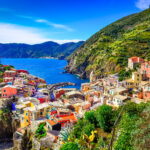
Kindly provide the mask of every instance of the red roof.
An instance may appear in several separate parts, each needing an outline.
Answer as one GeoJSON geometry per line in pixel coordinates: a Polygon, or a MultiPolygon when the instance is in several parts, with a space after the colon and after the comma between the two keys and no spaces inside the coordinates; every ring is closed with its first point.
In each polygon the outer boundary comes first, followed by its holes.
{"type": "Polygon", "coordinates": [[[144,62],[144,59],[143,59],[139,57],[135,56],[130,58],[128,59],[130,59],[134,62],[138,62],[136,63],[140,62],[144,62]]]}
{"type": "Polygon", "coordinates": [[[74,114],[70,114],[70,115],[62,117],[60,118],[64,121],[65,120],[70,120],[74,122],[78,121],[77,120],[77,119],[74,114]]]}
{"type": "Polygon", "coordinates": [[[20,73],[24,73],[29,74],[29,72],[25,70],[19,70],[16,72],[20,73]]]}

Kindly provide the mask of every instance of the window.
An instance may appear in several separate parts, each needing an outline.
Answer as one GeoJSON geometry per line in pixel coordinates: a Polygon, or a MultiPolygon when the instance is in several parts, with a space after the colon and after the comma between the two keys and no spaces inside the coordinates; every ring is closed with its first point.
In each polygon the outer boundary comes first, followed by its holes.
{"type": "Polygon", "coordinates": [[[146,98],[147,97],[147,93],[145,93],[146,98]]]}
{"type": "Polygon", "coordinates": [[[146,65],[146,68],[148,68],[148,65],[146,65]]]}
{"type": "Polygon", "coordinates": [[[117,100],[118,103],[121,101],[117,100]]]}
{"type": "Polygon", "coordinates": [[[26,117],[28,114],[29,113],[26,113],[26,117]]]}
{"type": "Polygon", "coordinates": [[[6,90],[3,91],[6,92],[6,90]]]}
{"type": "Polygon", "coordinates": [[[143,74],[146,74],[146,72],[147,71],[143,70],[143,74]]]}

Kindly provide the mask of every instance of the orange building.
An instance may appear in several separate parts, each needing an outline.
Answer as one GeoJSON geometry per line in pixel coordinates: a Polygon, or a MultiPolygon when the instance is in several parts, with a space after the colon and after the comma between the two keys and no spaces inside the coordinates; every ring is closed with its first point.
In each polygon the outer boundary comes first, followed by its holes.
{"type": "Polygon", "coordinates": [[[3,87],[1,91],[2,93],[2,97],[5,98],[9,98],[16,95],[17,94],[17,90],[16,87],[8,85],[4,87],[3,87]]]}

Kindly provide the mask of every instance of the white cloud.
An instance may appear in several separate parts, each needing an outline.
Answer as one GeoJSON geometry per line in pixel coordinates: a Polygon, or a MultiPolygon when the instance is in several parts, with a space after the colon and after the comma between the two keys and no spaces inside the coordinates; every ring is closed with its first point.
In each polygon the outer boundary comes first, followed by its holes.
{"type": "Polygon", "coordinates": [[[81,41],[77,39],[71,40],[59,40],[47,38],[40,32],[39,31],[38,29],[34,28],[26,27],[12,24],[0,23],[0,43],[26,43],[30,44],[41,43],[47,41],[52,41],[60,43],[60,44],[68,42],[76,42],[81,41]]]}
{"type": "Polygon", "coordinates": [[[42,23],[44,23],[45,24],[53,27],[56,28],[64,29],[68,31],[72,31],[74,30],[69,27],[65,25],[53,23],[47,20],[43,19],[36,19],[35,22],[42,23]]]}
{"type": "Polygon", "coordinates": [[[138,0],[136,3],[136,7],[142,10],[149,8],[150,2],[150,0],[138,0]]]}
{"type": "Polygon", "coordinates": [[[35,19],[35,17],[20,15],[14,15],[20,18],[28,19],[38,23],[43,23],[49,26],[51,26],[55,28],[62,29],[66,30],[67,31],[71,31],[69,32],[73,31],[73,29],[65,25],[61,24],[57,24],[44,19],[35,19]]]}
{"type": "Polygon", "coordinates": [[[51,40],[60,44],[71,42],[75,42],[75,43],[80,41],[84,41],[83,40],[78,39],[74,39],[70,40],[51,40]]]}

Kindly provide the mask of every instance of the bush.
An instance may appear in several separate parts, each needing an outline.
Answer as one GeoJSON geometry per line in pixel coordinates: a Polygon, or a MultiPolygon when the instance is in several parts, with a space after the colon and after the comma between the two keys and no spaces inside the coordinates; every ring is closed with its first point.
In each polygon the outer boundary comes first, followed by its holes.
{"type": "Polygon", "coordinates": [[[74,142],[68,142],[64,144],[60,149],[61,150],[79,150],[78,144],[74,142]]]}
{"type": "Polygon", "coordinates": [[[113,114],[114,114],[111,106],[105,105],[103,105],[99,107],[96,111],[97,115],[96,115],[98,123],[101,129],[102,129],[106,132],[110,132],[114,123],[113,120],[113,114]]]}
{"type": "Polygon", "coordinates": [[[98,124],[96,117],[96,113],[93,111],[88,111],[90,112],[86,112],[85,115],[85,119],[91,123],[92,125],[93,123],[96,128],[98,124]]]}
{"type": "Polygon", "coordinates": [[[2,80],[4,79],[0,78],[0,83],[4,81],[2,80]]]}
{"type": "Polygon", "coordinates": [[[46,136],[47,134],[45,128],[44,130],[45,123],[42,123],[42,125],[41,123],[36,131],[35,137],[39,139],[46,136]]]}
{"type": "Polygon", "coordinates": [[[87,125],[85,127],[84,125],[83,132],[84,133],[89,136],[91,135],[91,131],[94,131],[95,130],[95,126],[93,124],[87,123],[87,125]]]}
{"type": "Polygon", "coordinates": [[[131,70],[125,71],[127,70],[123,69],[121,71],[120,69],[119,76],[119,81],[123,81],[126,77],[127,78],[131,77],[132,73],[132,71],[131,70]]]}
{"type": "Polygon", "coordinates": [[[79,139],[83,130],[81,129],[83,128],[85,124],[85,120],[83,119],[79,119],[77,123],[74,127],[71,135],[73,137],[79,139]]]}

